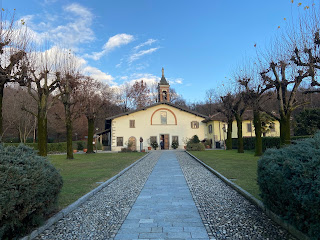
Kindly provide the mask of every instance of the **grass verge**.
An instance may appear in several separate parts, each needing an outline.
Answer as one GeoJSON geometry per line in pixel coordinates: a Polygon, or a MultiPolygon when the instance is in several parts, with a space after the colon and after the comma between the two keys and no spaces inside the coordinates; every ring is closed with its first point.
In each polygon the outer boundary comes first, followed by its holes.
{"type": "Polygon", "coordinates": [[[236,152],[238,150],[230,150],[226,151],[222,150],[214,150],[210,151],[195,151],[189,152],[217,171],[233,182],[247,191],[252,194],[256,198],[261,200],[259,195],[260,191],[257,182],[257,164],[259,157],[255,157],[253,151],[247,151],[241,154],[236,152]]]}
{"type": "Polygon", "coordinates": [[[63,187],[59,196],[59,209],[62,209],[75,201],[99,185],[99,182],[103,182],[109,179],[134,162],[142,157],[145,153],[134,152],[130,153],[108,153],[86,154],[75,154],[73,160],[67,160],[65,155],[53,155],[49,156],[49,161],[59,170],[64,182],[63,187]]]}

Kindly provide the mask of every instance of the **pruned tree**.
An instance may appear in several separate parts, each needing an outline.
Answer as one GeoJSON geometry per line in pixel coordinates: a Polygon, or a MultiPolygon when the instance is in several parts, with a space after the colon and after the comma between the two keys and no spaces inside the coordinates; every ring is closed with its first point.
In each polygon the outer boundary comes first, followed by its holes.
{"type": "Polygon", "coordinates": [[[60,56],[60,62],[59,73],[56,74],[59,79],[59,86],[58,84],[59,92],[59,98],[62,103],[64,107],[64,120],[66,129],[67,149],[67,159],[73,159],[73,149],[72,145],[73,129],[73,120],[79,116],[79,111],[74,111],[80,109],[74,107],[78,101],[77,95],[80,82],[82,77],[84,77],[80,75],[80,65],[78,62],[76,57],[68,50],[63,50],[60,56]]]}
{"type": "Polygon", "coordinates": [[[4,89],[7,83],[12,82],[21,82],[24,77],[26,69],[22,63],[22,61],[26,55],[26,48],[28,43],[29,37],[26,28],[15,25],[14,20],[14,15],[10,16],[7,12],[2,10],[0,13],[0,143],[3,132],[3,128],[2,105],[3,99],[4,89]]]}
{"type": "Polygon", "coordinates": [[[262,80],[259,74],[256,64],[248,61],[246,65],[239,71],[238,71],[236,79],[239,84],[244,87],[244,91],[243,96],[245,103],[248,107],[252,109],[253,113],[253,120],[255,135],[255,156],[261,156],[263,151],[262,144],[262,119],[263,105],[266,101],[270,99],[270,95],[273,92],[267,91],[274,87],[271,85],[265,85],[262,80]]]}
{"type": "Polygon", "coordinates": [[[82,110],[86,117],[88,122],[88,132],[87,153],[94,153],[93,146],[93,141],[95,122],[97,118],[99,111],[103,108],[105,104],[108,104],[108,100],[110,100],[112,96],[112,92],[110,88],[106,85],[90,77],[86,76],[81,81],[79,87],[79,91],[78,95],[79,97],[79,101],[82,107],[82,110]]]}
{"type": "Polygon", "coordinates": [[[245,92],[240,90],[234,97],[234,101],[231,107],[235,118],[237,123],[237,149],[238,153],[244,153],[243,139],[242,124],[243,119],[243,115],[247,107],[247,104],[245,96],[245,92]]]}
{"type": "Polygon", "coordinates": [[[27,87],[29,93],[36,102],[37,104],[37,112],[35,113],[26,107],[23,109],[37,117],[38,141],[38,145],[39,155],[43,156],[47,156],[47,140],[48,136],[47,127],[47,117],[48,111],[54,103],[58,96],[51,93],[58,89],[60,82],[60,74],[57,70],[57,64],[56,53],[54,49],[43,52],[31,52],[28,57],[28,71],[29,73],[25,83],[27,87]],[[51,101],[49,103],[49,97],[52,97],[51,101]]]}
{"type": "MultiPolygon", "coordinates": [[[[300,85],[304,79],[310,76],[310,72],[302,69],[297,69],[294,65],[290,64],[290,58],[283,53],[279,54],[277,59],[271,59],[267,68],[260,73],[263,80],[265,86],[271,86],[275,88],[277,96],[279,108],[279,116],[273,112],[266,112],[280,122],[280,141],[281,145],[290,144],[290,131],[291,115],[294,109],[306,103],[297,102],[296,95],[300,85]]],[[[284,49],[281,51],[285,51],[284,49]]]]}
{"type": "Polygon", "coordinates": [[[234,118],[233,105],[234,107],[235,96],[230,92],[223,96],[220,96],[220,100],[219,105],[217,108],[217,111],[222,113],[226,118],[228,127],[227,130],[226,149],[228,150],[232,150],[232,125],[234,118]]]}

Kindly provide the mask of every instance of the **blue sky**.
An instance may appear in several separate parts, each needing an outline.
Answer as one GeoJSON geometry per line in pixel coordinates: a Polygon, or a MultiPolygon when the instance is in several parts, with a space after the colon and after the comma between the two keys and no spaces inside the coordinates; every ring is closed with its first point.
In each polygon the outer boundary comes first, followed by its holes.
{"type": "Polygon", "coordinates": [[[143,79],[148,82],[157,81],[161,78],[161,67],[165,68],[165,75],[171,86],[189,102],[205,100],[205,91],[212,88],[218,92],[223,88],[221,84],[232,77],[233,71],[243,63],[245,57],[254,56],[256,51],[255,44],[263,49],[277,33],[286,23],[284,17],[288,20],[298,15],[298,11],[305,5],[310,4],[310,1],[302,1],[302,6],[298,8],[298,1],[284,0],[271,0],[267,1],[255,0],[246,1],[226,0],[126,0],[89,0],[76,1],[64,0],[1,0],[2,8],[12,11],[16,9],[16,20],[23,19],[27,25],[36,35],[40,39],[49,39],[51,43],[73,49],[74,53],[85,62],[85,71],[92,76],[113,86],[120,86],[125,82],[143,79]]]}

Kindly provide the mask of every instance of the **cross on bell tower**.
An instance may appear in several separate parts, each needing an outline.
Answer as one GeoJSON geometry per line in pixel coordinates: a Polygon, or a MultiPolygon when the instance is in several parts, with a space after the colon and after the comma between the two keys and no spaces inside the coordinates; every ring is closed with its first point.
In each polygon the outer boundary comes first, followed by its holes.
{"type": "Polygon", "coordinates": [[[170,85],[169,84],[164,76],[164,68],[162,68],[162,76],[160,82],[158,84],[158,102],[170,102],[170,94],[169,89],[170,85]]]}

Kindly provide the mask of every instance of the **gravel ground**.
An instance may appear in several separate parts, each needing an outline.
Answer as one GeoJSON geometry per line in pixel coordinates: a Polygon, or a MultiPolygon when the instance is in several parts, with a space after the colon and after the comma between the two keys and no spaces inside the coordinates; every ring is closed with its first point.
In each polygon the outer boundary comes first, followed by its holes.
{"type": "Polygon", "coordinates": [[[295,239],[288,232],[277,225],[270,219],[259,209],[253,205],[237,192],[223,182],[185,152],[177,152],[177,157],[186,179],[203,221],[207,229],[209,236],[213,239],[268,239],[272,240],[279,239],[295,239]]]}
{"type": "Polygon", "coordinates": [[[79,239],[113,239],[126,217],[139,194],[142,189],[152,170],[159,158],[161,152],[153,152],[109,185],[100,191],[77,209],[72,212],[45,231],[35,239],[69,239],[79,239]]]}

